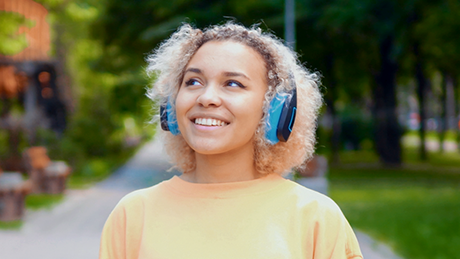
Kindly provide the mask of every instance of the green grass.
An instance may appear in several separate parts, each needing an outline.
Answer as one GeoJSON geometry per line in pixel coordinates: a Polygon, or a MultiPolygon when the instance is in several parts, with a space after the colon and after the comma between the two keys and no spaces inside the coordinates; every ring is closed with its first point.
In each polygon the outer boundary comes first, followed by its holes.
{"type": "Polygon", "coordinates": [[[432,152],[428,153],[428,161],[422,162],[419,159],[419,150],[416,148],[406,148],[403,153],[403,159],[407,164],[412,166],[435,167],[441,167],[442,170],[456,169],[456,172],[460,172],[459,168],[460,164],[460,154],[457,152],[447,152],[443,153],[437,152],[432,152]]]}
{"type": "Polygon", "coordinates": [[[22,226],[22,221],[20,220],[16,220],[14,221],[10,221],[6,222],[0,221],[0,230],[17,230],[21,228],[22,226]]]}
{"type": "Polygon", "coordinates": [[[48,194],[31,194],[26,196],[25,203],[27,208],[30,209],[34,210],[43,209],[50,209],[55,205],[56,205],[61,202],[64,198],[63,194],[54,195],[48,194]]]}
{"type": "MultiPolygon", "coordinates": [[[[449,130],[445,132],[445,136],[444,136],[446,141],[456,141],[457,137],[457,132],[452,130],[449,130]]],[[[426,134],[426,138],[427,140],[438,141],[439,139],[439,133],[436,131],[427,131],[426,134]]],[[[404,135],[407,137],[413,137],[419,139],[419,133],[420,132],[411,130],[411,131],[406,132],[404,135]]]]}
{"type": "MultiPolygon", "coordinates": [[[[435,171],[440,167],[444,172],[451,171],[460,172],[460,153],[456,152],[447,152],[443,153],[437,152],[432,152],[428,153],[428,161],[420,161],[418,148],[405,148],[402,153],[404,163],[404,167],[410,170],[435,171]]],[[[341,167],[356,166],[364,166],[366,167],[373,166],[380,169],[379,159],[376,153],[370,150],[365,151],[361,150],[356,151],[348,151],[340,153],[341,167]]]]}
{"type": "Polygon", "coordinates": [[[71,176],[68,180],[67,184],[67,188],[74,189],[87,189],[94,185],[94,183],[98,182],[99,181],[103,179],[93,177],[73,176],[71,176]]]}
{"type": "Polygon", "coordinates": [[[409,150],[405,152],[408,163],[401,168],[381,168],[376,161],[376,157],[368,152],[356,152],[341,154],[342,166],[331,168],[329,173],[330,183],[330,195],[337,202],[352,225],[357,228],[388,244],[399,254],[407,259],[427,259],[460,258],[458,247],[460,243],[460,154],[456,153],[445,155],[430,153],[430,162],[417,162],[417,157],[409,150]]]}

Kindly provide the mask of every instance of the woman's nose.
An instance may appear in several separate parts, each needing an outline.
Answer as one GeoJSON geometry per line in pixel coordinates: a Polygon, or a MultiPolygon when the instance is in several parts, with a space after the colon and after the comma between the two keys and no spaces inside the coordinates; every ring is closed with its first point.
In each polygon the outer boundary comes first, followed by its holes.
{"type": "Polygon", "coordinates": [[[211,85],[209,85],[204,88],[202,93],[198,96],[197,101],[197,103],[203,106],[204,107],[216,106],[217,107],[221,105],[222,101],[219,91],[218,87],[211,85]]]}

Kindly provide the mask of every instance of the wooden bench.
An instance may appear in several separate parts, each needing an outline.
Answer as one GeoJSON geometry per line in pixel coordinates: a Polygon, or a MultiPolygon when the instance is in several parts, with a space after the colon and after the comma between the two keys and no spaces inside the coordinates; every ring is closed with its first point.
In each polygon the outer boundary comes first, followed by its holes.
{"type": "Polygon", "coordinates": [[[19,220],[23,217],[24,213],[25,201],[25,196],[31,191],[32,185],[30,180],[24,181],[20,172],[2,172],[0,167],[0,221],[10,221],[19,220]]]}
{"type": "Polygon", "coordinates": [[[328,182],[326,177],[328,169],[328,164],[327,160],[324,156],[318,155],[314,155],[314,157],[309,161],[305,163],[302,169],[298,170],[298,174],[299,178],[297,180],[298,183],[306,187],[324,194],[327,195],[328,193],[328,182]]]}
{"type": "Polygon", "coordinates": [[[47,154],[47,149],[44,147],[31,147],[24,151],[23,157],[25,168],[33,184],[32,191],[34,193],[38,193],[59,194],[65,191],[67,178],[71,172],[71,168],[63,161],[51,161],[47,154]]]}

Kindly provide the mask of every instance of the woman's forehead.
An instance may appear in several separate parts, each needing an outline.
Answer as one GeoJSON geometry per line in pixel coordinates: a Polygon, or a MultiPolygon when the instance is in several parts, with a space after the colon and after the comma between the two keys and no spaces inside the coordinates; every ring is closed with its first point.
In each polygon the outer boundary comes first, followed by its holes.
{"type": "Polygon", "coordinates": [[[231,41],[212,41],[206,43],[198,49],[196,53],[194,54],[186,67],[184,72],[191,71],[210,72],[208,71],[227,73],[227,74],[236,73],[251,74],[251,76],[255,76],[256,74],[265,78],[266,76],[266,68],[265,61],[259,53],[252,48],[242,43],[231,41]]]}

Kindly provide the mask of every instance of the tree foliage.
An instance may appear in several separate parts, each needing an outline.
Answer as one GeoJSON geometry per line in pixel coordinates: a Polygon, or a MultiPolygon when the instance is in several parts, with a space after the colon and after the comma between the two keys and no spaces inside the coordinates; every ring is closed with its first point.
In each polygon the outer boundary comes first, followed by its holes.
{"type": "Polygon", "coordinates": [[[24,33],[20,34],[17,33],[21,26],[31,27],[35,24],[33,22],[27,19],[22,15],[17,13],[11,12],[0,11],[0,24],[2,25],[0,28],[0,55],[13,55],[18,53],[27,47],[28,43],[24,33]]]}
{"type": "MultiPolygon", "coordinates": [[[[384,164],[399,164],[401,160],[400,140],[402,131],[397,114],[398,105],[396,95],[402,84],[408,84],[416,79],[415,69],[417,62],[423,61],[422,68],[427,81],[437,71],[448,72],[456,83],[460,58],[460,43],[455,33],[460,29],[459,15],[460,4],[453,0],[413,0],[407,1],[387,0],[309,0],[296,2],[296,20],[297,50],[300,54],[299,58],[306,67],[323,75],[323,90],[326,103],[326,114],[332,116],[333,126],[328,134],[334,154],[345,147],[345,142],[353,142],[355,148],[359,148],[362,141],[369,143],[369,137],[384,164]],[[419,44],[419,51],[414,51],[414,44],[419,44]],[[361,116],[352,115],[361,109],[361,116]],[[352,134],[361,134],[358,139],[352,134]]],[[[49,18],[53,31],[53,56],[61,66],[65,84],[71,85],[70,122],[59,150],[72,148],[66,156],[96,159],[122,152],[124,140],[133,135],[144,135],[147,131],[145,124],[149,120],[151,104],[144,94],[148,81],[143,71],[145,67],[145,57],[185,21],[201,28],[230,19],[248,26],[258,23],[261,28],[280,36],[284,35],[284,2],[279,0],[212,0],[139,0],[135,1],[113,0],[39,0],[49,11],[49,18]],[[77,155],[73,150],[81,150],[82,155],[77,155]]],[[[14,33],[18,27],[29,24],[23,17],[2,12],[0,18],[7,21],[0,29],[0,51],[7,51],[4,46],[24,46],[24,39],[14,33]],[[5,36],[16,44],[3,44],[5,36]]],[[[55,152],[62,155],[67,152],[55,152]]]]}
{"type": "Polygon", "coordinates": [[[114,72],[100,65],[105,56],[105,49],[101,41],[89,33],[95,21],[101,16],[105,9],[105,2],[93,0],[78,0],[74,1],[58,0],[39,0],[45,7],[49,13],[47,18],[52,29],[52,45],[51,58],[57,66],[60,90],[69,89],[70,93],[65,100],[69,113],[67,128],[63,135],[59,136],[45,129],[39,129],[37,135],[38,145],[45,145],[53,159],[63,159],[69,162],[74,170],[74,175],[88,177],[105,175],[116,166],[120,165],[133,151],[135,147],[155,132],[147,126],[151,109],[148,98],[143,95],[147,81],[140,65],[128,70],[114,72]]]}
{"type": "MultiPolygon", "coordinates": [[[[453,74],[457,69],[459,48],[460,44],[454,35],[458,28],[459,3],[451,0],[436,1],[426,0],[396,1],[346,0],[311,0],[296,2],[297,51],[301,54],[300,58],[309,69],[322,72],[328,112],[338,116],[344,111],[343,107],[353,103],[367,110],[372,111],[375,148],[384,164],[401,164],[400,142],[402,131],[398,117],[396,96],[400,82],[407,82],[407,78],[415,78],[414,68],[416,60],[412,51],[414,41],[421,41],[421,57],[427,65],[427,77],[437,70],[449,69],[453,74]]],[[[101,40],[104,47],[104,56],[97,62],[97,67],[111,71],[128,71],[144,65],[144,57],[183,22],[189,22],[201,28],[229,19],[233,19],[247,26],[256,23],[280,36],[283,32],[284,1],[245,1],[239,0],[227,1],[181,0],[165,1],[145,0],[133,2],[118,0],[107,0],[103,11],[92,28],[92,36],[101,40]]]]}

